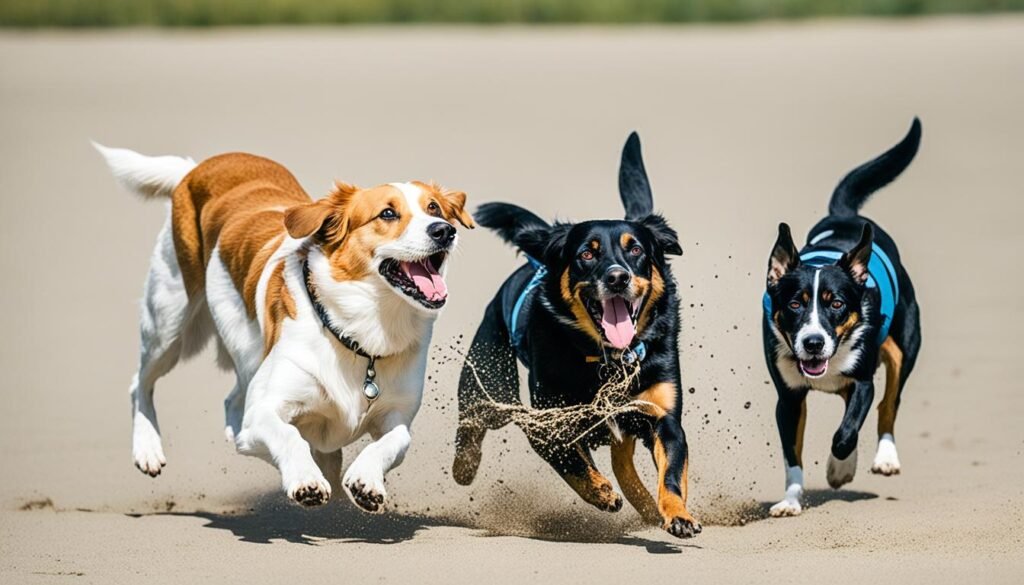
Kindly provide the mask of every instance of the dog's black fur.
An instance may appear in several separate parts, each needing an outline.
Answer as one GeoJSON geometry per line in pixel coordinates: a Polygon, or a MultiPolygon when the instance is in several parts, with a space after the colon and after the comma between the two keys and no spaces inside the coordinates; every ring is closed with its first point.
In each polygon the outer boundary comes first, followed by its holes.
{"type": "MultiPolygon", "coordinates": [[[[882,360],[887,364],[887,385],[879,409],[878,437],[892,433],[901,393],[917,359],[921,343],[919,311],[912,283],[891,237],[874,222],[859,215],[859,210],[871,194],[899,176],[916,155],[921,135],[921,124],[916,118],[904,139],[890,150],[850,172],[837,186],[829,204],[829,214],[808,233],[808,245],[797,251],[787,224],[780,224],[778,238],[769,261],[767,292],[771,305],[763,324],[764,349],[768,367],[778,393],[776,416],[787,468],[802,468],[802,433],[806,412],[805,397],[811,388],[840,394],[846,402],[845,414],[832,442],[828,481],[836,488],[852,479],[856,464],[847,459],[855,452],[859,433],[874,398],[873,376],[882,360]],[[892,261],[899,290],[887,339],[878,339],[882,321],[878,289],[865,287],[874,242],[892,261]],[[818,267],[805,264],[800,258],[808,252],[830,250],[844,253],[835,265],[818,267]],[[818,309],[820,328],[813,329],[815,305],[818,309]],[[848,471],[836,472],[841,461],[847,461],[848,471]],[[815,277],[819,280],[815,299],[815,277]]],[[[899,472],[899,463],[879,465],[877,459],[873,472],[888,475],[899,472]]],[[[799,513],[798,505],[793,511],[780,513],[799,513]]]]}
{"type": "Polygon", "coordinates": [[[682,401],[678,351],[679,322],[677,289],[666,256],[682,254],[676,232],[653,209],[653,198],[641,156],[639,137],[633,132],[623,150],[619,178],[620,196],[626,211],[625,219],[548,224],[531,212],[508,203],[484,204],[473,217],[544,266],[547,272],[524,302],[518,320],[521,339],[514,348],[510,339],[510,314],[536,272],[529,263],[516,271],[504,283],[488,307],[472,344],[459,384],[460,417],[453,474],[458,484],[472,483],[480,463],[482,442],[488,429],[500,428],[510,421],[500,413],[484,414],[481,408],[488,400],[520,405],[517,357],[529,368],[530,405],[541,409],[591,403],[600,386],[603,363],[619,360],[641,341],[647,349],[632,394],[652,403],[651,413],[618,416],[614,422],[623,435],[619,441],[604,424],[573,445],[530,440],[534,448],[584,500],[603,510],[618,511],[623,502],[608,480],[597,471],[589,450],[610,443],[615,474],[628,500],[647,520],[658,523],[675,536],[690,537],[702,530],[686,509],[687,444],[681,424],[682,401]],[[602,331],[600,301],[619,297],[630,310],[636,333],[628,348],[615,347],[602,331]],[[636,437],[652,450],[660,473],[659,497],[656,503],[637,478],[632,459],[636,437]]]}

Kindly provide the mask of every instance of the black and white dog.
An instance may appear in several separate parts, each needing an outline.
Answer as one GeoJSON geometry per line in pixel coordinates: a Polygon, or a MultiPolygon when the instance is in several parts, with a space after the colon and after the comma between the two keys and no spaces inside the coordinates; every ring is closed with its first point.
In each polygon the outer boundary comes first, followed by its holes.
{"type": "Polygon", "coordinates": [[[645,411],[616,416],[610,425],[601,425],[573,445],[530,438],[531,445],[585,501],[605,511],[619,511],[623,502],[607,478],[596,469],[590,450],[610,443],[613,471],[627,499],[646,520],[679,537],[691,537],[702,530],[687,509],[687,444],[681,424],[682,401],[680,371],[677,348],[679,325],[677,289],[666,256],[682,254],[676,232],[653,209],[652,194],[642,159],[639,139],[634,132],[627,141],[622,154],[619,179],[620,196],[626,211],[625,220],[599,220],[551,225],[525,209],[505,203],[486,204],[479,209],[474,218],[525,253],[530,261],[509,276],[488,307],[475,336],[459,384],[460,423],[457,433],[453,476],[459,484],[469,485],[478,471],[485,432],[507,425],[510,418],[499,413],[480,417],[480,406],[488,399],[507,404],[520,404],[517,358],[528,368],[531,406],[542,409],[590,404],[603,383],[602,368],[624,362],[640,369],[629,394],[646,405],[645,411]],[[640,482],[632,460],[637,437],[651,450],[658,470],[659,484],[657,502],[640,482]]]}
{"type": "Polygon", "coordinates": [[[833,438],[826,479],[834,489],[852,481],[856,471],[858,435],[875,396],[873,378],[881,360],[886,366],[886,387],[878,409],[878,447],[871,472],[888,476],[901,472],[893,435],[895,419],[903,388],[915,364],[921,344],[919,310],[912,284],[893,239],[872,221],[857,214],[870,195],[892,181],[910,164],[918,150],[922,125],[916,118],[904,139],[885,153],[853,170],[837,186],[829,204],[829,214],[810,231],[807,245],[798,252],[787,224],[783,223],[769,261],[764,307],[766,316],[763,327],[765,358],[778,393],[776,415],[786,466],[786,497],[770,509],[771,516],[788,516],[800,514],[803,489],[802,447],[806,416],[806,396],[809,389],[838,394],[845,400],[845,414],[833,438]]]}

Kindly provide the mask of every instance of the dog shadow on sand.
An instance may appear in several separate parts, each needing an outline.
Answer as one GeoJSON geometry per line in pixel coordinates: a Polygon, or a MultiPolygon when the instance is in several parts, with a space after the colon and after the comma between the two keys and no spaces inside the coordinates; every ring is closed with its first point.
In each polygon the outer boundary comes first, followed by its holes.
{"type": "MultiPolygon", "coordinates": [[[[879,497],[876,493],[855,490],[835,489],[810,489],[804,491],[803,504],[804,510],[821,506],[834,502],[854,503],[861,501],[877,499],[879,497]]],[[[770,517],[769,510],[777,501],[764,501],[759,504],[760,509],[757,517],[750,519],[753,521],[766,519],[770,517]]]]}
{"type": "MultiPolygon", "coordinates": [[[[500,514],[458,513],[437,510],[422,512],[392,511],[378,515],[362,512],[347,501],[333,502],[320,509],[305,509],[286,502],[277,491],[259,496],[244,510],[225,512],[195,511],[163,511],[150,513],[154,515],[202,518],[208,522],[203,527],[229,531],[242,542],[266,544],[279,540],[299,544],[315,545],[326,541],[394,544],[410,540],[423,530],[447,527],[473,530],[481,537],[514,537],[551,542],[592,543],[615,544],[643,549],[649,554],[678,554],[689,548],[700,548],[699,538],[693,541],[677,540],[657,530],[643,525],[635,515],[606,514],[578,507],[510,510],[500,514]]],[[[705,526],[739,526],[768,519],[771,502],[751,502],[740,510],[734,509],[719,518],[712,503],[702,516],[705,526]]],[[[806,491],[804,501],[807,509],[835,502],[853,503],[878,498],[876,493],[850,490],[813,489],[806,491]]],[[[129,514],[135,516],[151,514],[129,514]]]]}
{"type": "Polygon", "coordinates": [[[395,544],[410,540],[423,530],[446,527],[473,530],[478,537],[514,537],[553,542],[594,543],[616,544],[645,549],[648,554],[680,554],[683,548],[700,548],[696,543],[680,541],[640,524],[639,517],[630,518],[571,507],[567,509],[536,509],[522,514],[509,510],[500,514],[481,514],[470,511],[455,513],[443,510],[423,511],[390,511],[383,514],[366,514],[347,501],[337,501],[316,509],[305,509],[287,502],[276,491],[258,496],[244,509],[226,512],[169,510],[128,514],[133,517],[148,516],[167,516],[201,518],[206,521],[205,528],[229,531],[242,542],[265,544],[281,540],[297,544],[317,545],[326,541],[380,544],[395,544]]]}

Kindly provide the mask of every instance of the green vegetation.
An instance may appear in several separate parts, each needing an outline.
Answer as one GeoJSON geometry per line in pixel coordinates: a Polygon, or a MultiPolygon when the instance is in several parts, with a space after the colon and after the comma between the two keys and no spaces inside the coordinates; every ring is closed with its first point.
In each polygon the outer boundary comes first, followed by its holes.
{"type": "Polygon", "coordinates": [[[1024,0],[0,0],[0,26],[15,27],[210,26],[296,24],[410,23],[652,23],[738,21],[836,16],[903,16],[933,14],[1024,11],[1024,0]]]}

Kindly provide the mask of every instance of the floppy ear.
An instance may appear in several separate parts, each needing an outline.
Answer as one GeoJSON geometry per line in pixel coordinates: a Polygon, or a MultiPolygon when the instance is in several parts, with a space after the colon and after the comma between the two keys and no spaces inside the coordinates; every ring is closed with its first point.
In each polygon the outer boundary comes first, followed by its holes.
{"type": "Polygon", "coordinates": [[[868,223],[865,222],[860,240],[856,246],[844,254],[839,260],[838,265],[849,273],[859,285],[863,285],[867,280],[869,274],[868,268],[872,252],[873,232],[873,227],[868,223]]]}
{"type": "Polygon", "coordinates": [[[624,206],[626,219],[635,221],[649,215],[653,212],[653,198],[642,157],[639,135],[634,131],[629,135],[622,152],[619,176],[619,185],[620,197],[624,206]]]}
{"type": "Polygon", "coordinates": [[[443,197],[447,203],[456,219],[465,227],[473,230],[476,226],[471,215],[465,209],[465,205],[467,198],[466,192],[456,191],[444,191],[443,197]]]}
{"type": "Polygon", "coordinates": [[[558,223],[552,226],[525,228],[514,235],[513,243],[528,255],[548,266],[554,266],[563,252],[572,224],[564,223],[558,223]]]}
{"type": "Polygon", "coordinates": [[[321,229],[335,210],[329,199],[325,198],[312,203],[299,205],[290,208],[285,211],[285,225],[289,235],[293,238],[300,239],[307,237],[321,230],[321,229]]]}
{"type": "Polygon", "coordinates": [[[793,241],[790,229],[787,223],[780,223],[778,237],[770,257],[767,278],[767,287],[774,287],[784,275],[797,267],[800,262],[799,253],[793,241]]]}
{"type": "Polygon", "coordinates": [[[660,249],[667,255],[682,255],[683,251],[679,243],[677,233],[660,214],[651,214],[641,219],[640,223],[652,233],[660,249]]]}
{"type": "Polygon", "coordinates": [[[289,235],[296,239],[304,238],[316,233],[321,240],[342,240],[347,234],[347,222],[342,213],[345,206],[354,194],[358,191],[358,187],[338,181],[335,185],[335,189],[327,196],[317,201],[288,208],[285,212],[284,223],[289,235]]]}

